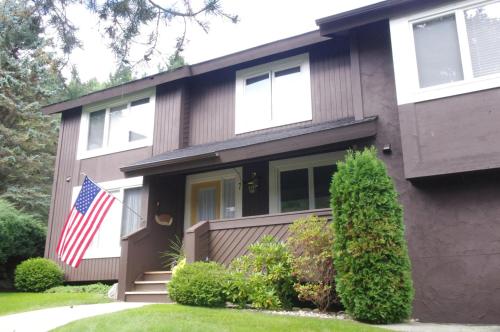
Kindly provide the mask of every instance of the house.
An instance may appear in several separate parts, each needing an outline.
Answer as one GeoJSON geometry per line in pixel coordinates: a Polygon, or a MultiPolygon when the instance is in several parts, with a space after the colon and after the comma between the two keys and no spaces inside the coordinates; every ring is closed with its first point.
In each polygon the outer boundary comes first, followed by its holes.
{"type": "Polygon", "coordinates": [[[328,183],[336,161],[343,158],[346,150],[375,145],[395,182],[404,208],[406,231],[416,293],[413,316],[423,321],[479,323],[500,323],[500,3],[495,1],[390,0],[318,20],[319,30],[145,78],[43,108],[45,114],[61,113],[62,118],[45,256],[55,260],[55,246],[66,215],[85,173],[145,217],[141,218],[116,203],[78,269],[64,267],[68,281],[119,280],[119,299],[132,300],[165,300],[162,281],[169,276],[162,269],[159,252],[168,250],[168,241],[176,236],[184,237],[189,260],[214,260],[225,264],[245,252],[245,248],[266,233],[285,239],[288,225],[299,216],[314,214],[329,216],[328,183]]]}

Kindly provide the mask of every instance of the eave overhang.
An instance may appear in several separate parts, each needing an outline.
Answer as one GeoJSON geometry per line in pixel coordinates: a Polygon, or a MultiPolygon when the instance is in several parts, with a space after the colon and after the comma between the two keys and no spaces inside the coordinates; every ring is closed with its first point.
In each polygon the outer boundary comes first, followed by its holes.
{"type": "Polygon", "coordinates": [[[193,146],[164,153],[121,168],[122,172],[129,176],[163,174],[179,172],[187,172],[195,169],[215,167],[221,165],[241,162],[254,159],[269,157],[279,154],[363,139],[375,136],[377,131],[376,121],[377,117],[370,117],[360,120],[348,119],[340,121],[313,124],[253,135],[234,138],[225,141],[193,146]]]}

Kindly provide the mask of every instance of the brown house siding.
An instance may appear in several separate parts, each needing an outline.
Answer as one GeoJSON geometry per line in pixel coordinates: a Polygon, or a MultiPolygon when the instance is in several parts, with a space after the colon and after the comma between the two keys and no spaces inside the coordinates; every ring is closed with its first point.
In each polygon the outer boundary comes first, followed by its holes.
{"type": "MultiPolygon", "coordinates": [[[[394,180],[404,207],[406,232],[413,269],[413,279],[416,292],[412,316],[423,321],[481,323],[500,323],[500,291],[498,287],[498,276],[500,272],[500,198],[499,176],[480,173],[473,175],[455,175],[447,181],[429,179],[413,184],[405,179],[403,159],[415,157],[402,148],[398,107],[396,101],[388,23],[371,24],[359,30],[359,42],[364,111],[366,116],[378,115],[378,127],[377,136],[373,143],[380,151],[384,145],[390,143],[393,151],[390,155],[380,154],[394,180]]],[[[443,102],[432,110],[418,116],[437,119],[439,111],[449,113],[445,126],[450,126],[460,116],[466,116],[458,105],[472,102],[457,96],[454,102],[443,102]],[[451,115],[457,110],[460,114],[451,115]]],[[[446,157],[446,144],[441,157],[444,165],[450,162],[446,157]]],[[[470,130],[478,129],[473,125],[470,130]]]]}
{"type": "Polygon", "coordinates": [[[412,104],[399,106],[401,132],[404,152],[405,174],[407,178],[411,178],[496,168],[500,168],[500,149],[498,145],[500,138],[499,124],[500,120],[500,89],[489,90],[412,104]]]}
{"type": "MultiPolygon", "coordinates": [[[[342,40],[325,42],[310,48],[296,51],[280,56],[285,57],[309,51],[310,58],[312,113],[313,111],[312,123],[318,123],[354,117],[353,102],[351,83],[351,75],[349,45],[347,40],[342,40]]],[[[235,137],[234,128],[235,116],[235,68],[231,68],[204,75],[194,79],[190,85],[189,112],[189,145],[195,145],[224,140],[235,137]]],[[[271,131],[284,128],[280,127],[263,130],[261,132],[271,131]]],[[[271,61],[277,59],[274,57],[266,60],[271,61]]],[[[301,124],[293,124],[286,127],[296,126],[301,124]]],[[[266,61],[259,61],[249,66],[266,61]]]]}
{"type": "MultiPolygon", "coordinates": [[[[60,132],[59,150],[56,158],[55,189],[53,193],[49,224],[48,236],[46,243],[46,252],[45,256],[59,262],[56,256],[56,248],[59,235],[66,218],[69,211],[73,186],[79,185],[80,177],[80,165],[76,158],[81,113],[81,109],[76,109],[62,113],[60,132]],[[69,177],[69,182],[65,181],[69,177]]],[[[118,278],[118,266],[119,258],[105,258],[101,259],[83,260],[78,269],[72,268],[65,264],[60,264],[65,273],[66,281],[104,280],[113,280],[118,278]]],[[[99,171],[104,168],[98,167],[99,171]]],[[[108,166],[103,169],[110,169],[108,166]]]]}

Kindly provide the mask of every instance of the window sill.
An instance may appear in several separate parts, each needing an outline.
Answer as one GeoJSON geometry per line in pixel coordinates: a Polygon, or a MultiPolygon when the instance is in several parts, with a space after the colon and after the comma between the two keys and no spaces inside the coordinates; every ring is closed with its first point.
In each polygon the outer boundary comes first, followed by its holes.
{"type": "Polygon", "coordinates": [[[422,102],[437,99],[486,90],[500,87],[500,74],[497,74],[471,80],[455,82],[417,90],[413,93],[410,93],[398,95],[398,104],[401,105],[412,103],[422,102]]]}
{"type": "Polygon", "coordinates": [[[111,250],[106,252],[92,253],[86,253],[83,259],[84,260],[93,259],[112,258],[119,258],[121,255],[121,248],[117,248],[116,250],[111,250]]]}
{"type": "Polygon", "coordinates": [[[119,152],[122,152],[136,149],[145,147],[152,146],[152,141],[141,141],[135,143],[124,146],[109,148],[105,148],[87,151],[80,152],[77,156],[77,160],[89,159],[90,158],[107,155],[119,152]]]}

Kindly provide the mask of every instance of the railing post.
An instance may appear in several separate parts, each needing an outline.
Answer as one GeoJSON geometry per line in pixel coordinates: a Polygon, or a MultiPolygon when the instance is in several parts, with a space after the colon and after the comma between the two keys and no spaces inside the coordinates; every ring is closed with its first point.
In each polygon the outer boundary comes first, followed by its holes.
{"type": "Polygon", "coordinates": [[[209,254],[209,235],[210,225],[208,221],[202,221],[191,227],[186,231],[185,240],[185,250],[186,260],[189,264],[193,262],[207,259],[209,254]]]}

